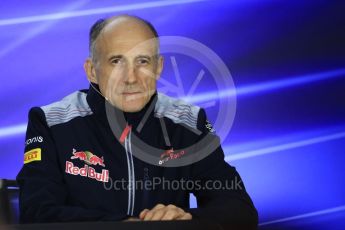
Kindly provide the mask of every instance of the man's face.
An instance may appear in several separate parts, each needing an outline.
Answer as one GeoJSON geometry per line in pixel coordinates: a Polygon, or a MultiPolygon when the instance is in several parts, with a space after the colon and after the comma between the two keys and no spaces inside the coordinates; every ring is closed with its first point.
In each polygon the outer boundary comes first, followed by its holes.
{"type": "Polygon", "coordinates": [[[125,112],[133,112],[140,111],[148,102],[156,89],[156,82],[162,70],[163,61],[162,58],[157,56],[157,43],[148,28],[137,22],[130,22],[120,24],[116,22],[112,24],[107,25],[97,39],[94,51],[94,57],[91,64],[93,65],[93,72],[95,76],[94,82],[98,84],[101,92],[110,102],[113,105],[125,112]]]}

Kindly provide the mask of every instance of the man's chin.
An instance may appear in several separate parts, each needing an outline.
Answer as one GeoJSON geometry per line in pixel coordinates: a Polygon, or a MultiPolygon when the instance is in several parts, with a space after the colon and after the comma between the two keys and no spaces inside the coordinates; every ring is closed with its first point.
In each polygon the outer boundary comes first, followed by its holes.
{"type": "Polygon", "coordinates": [[[137,106],[124,106],[122,109],[123,112],[130,112],[130,113],[134,112],[138,112],[143,109],[144,106],[139,106],[141,107],[137,106]]]}
{"type": "Polygon", "coordinates": [[[122,104],[122,106],[121,110],[125,112],[137,112],[143,109],[145,105],[145,103],[143,101],[139,100],[132,100],[130,101],[124,102],[124,104],[122,104]]]}
{"type": "Polygon", "coordinates": [[[148,102],[147,98],[142,94],[141,94],[139,98],[138,95],[133,96],[129,96],[118,98],[114,98],[114,100],[110,100],[110,102],[111,104],[119,109],[124,112],[137,112],[143,109],[148,102]]]}

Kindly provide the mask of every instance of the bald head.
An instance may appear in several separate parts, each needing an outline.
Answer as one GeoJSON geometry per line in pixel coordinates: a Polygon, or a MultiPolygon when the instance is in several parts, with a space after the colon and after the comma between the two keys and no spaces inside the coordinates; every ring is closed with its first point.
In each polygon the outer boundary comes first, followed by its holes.
{"type": "Polygon", "coordinates": [[[126,15],[123,15],[97,21],[92,27],[90,33],[90,57],[85,61],[84,66],[89,81],[99,85],[100,91],[112,105],[126,112],[135,112],[141,110],[149,101],[156,90],[156,81],[159,78],[163,68],[163,58],[159,53],[159,44],[157,32],[150,23],[140,18],[126,15]]]}
{"type": "Polygon", "coordinates": [[[117,30],[121,33],[125,32],[129,32],[133,33],[141,31],[148,33],[149,38],[156,38],[157,42],[157,53],[159,46],[158,34],[156,30],[153,25],[149,22],[141,18],[136,16],[124,15],[118,15],[120,16],[115,16],[103,19],[97,20],[92,26],[89,33],[89,56],[92,57],[95,51],[96,44],[98,39],[103,32],[107,30],[117,30]]]}

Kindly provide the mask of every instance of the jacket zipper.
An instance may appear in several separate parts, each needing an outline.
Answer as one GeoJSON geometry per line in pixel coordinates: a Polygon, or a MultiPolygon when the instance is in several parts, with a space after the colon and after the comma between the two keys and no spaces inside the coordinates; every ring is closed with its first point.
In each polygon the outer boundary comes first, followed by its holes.
{"type": "Polygon", "coordinates": [[[135,196],[135,177],[134,164],[133,159],[132,146],[131,139],[132,133],[130,129],[128,145],[129,145],[129,150],[131,161],[132,171],[131,169],[132,177],[132,203],[131,201],[132,205],[131,215],[132,217],[134,212],[135,196]]]}
{"type": "Polygon", "coordinates": [[[134,166],[132,153],[131,142],[131,126],[127,124],[120,138],[120,142],[125,142],[125,148],[127,160],[128,172],[128,204],[127,215],[133,216],[134,210],[135,190],[135,181],[134,166]]]}

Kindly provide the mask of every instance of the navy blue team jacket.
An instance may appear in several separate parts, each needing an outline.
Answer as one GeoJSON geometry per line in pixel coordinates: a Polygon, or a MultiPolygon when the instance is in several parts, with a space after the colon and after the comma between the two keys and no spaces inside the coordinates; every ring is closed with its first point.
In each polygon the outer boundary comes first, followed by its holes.
{"type": "MultiPolygon", "coordinates": [[[[119,221],[138,214],[145,208],[151,209],[158,203],[175,205],[191,213],[194,219],[206,219],[215,220],[221,223],[230,222],[241,222],[256,226],[258,219],[257,212],[235,168],[224,161],[224,154],[220,145],[209,154],[199,160],[183,166],[163,167],[193,154],[189,147],[199,142],[204,144],[200,147],[207,149],[207,143],[199,141],[207,136],[218,138],[206,118],[205,111],[198,107],[156,92],[149,102],[141,111],[133,113],[123,113],[124,124],[120,125],[118,136],[112,129],[108,118],[105,104],[109,103],[91,87],[87,90],[76,91],[59,101],[43,107],[35,107],[30,110],[25,145],[24,164],[16,179],[20,187],[20,223],[87,221],[119,221]],[[150,146],[163,151],[151,154],[151,163],[139,158],[141,150],[134,141],[139,139],[150,146]],[[196,196],[198,208],[189,208],[189,196],[191,192],[196,196]],[[217,188],[211,186],[217,180],[217,188]],[[172,181],[180,181],[173,185],[172,181]]],[[[115,114],[121,112],[114,108],[115,114]]]]}

